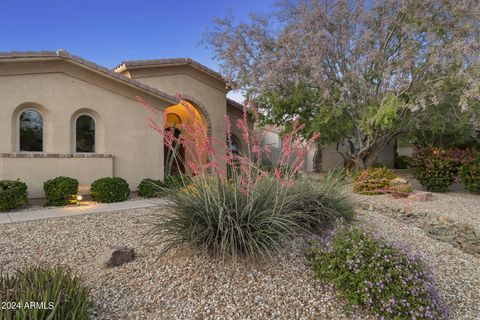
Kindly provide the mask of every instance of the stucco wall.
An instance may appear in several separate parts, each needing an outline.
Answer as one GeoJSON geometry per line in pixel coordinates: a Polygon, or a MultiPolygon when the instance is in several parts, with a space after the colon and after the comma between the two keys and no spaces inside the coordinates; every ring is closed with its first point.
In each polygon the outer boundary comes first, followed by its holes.
{"type": "Polygon", "coordinates": [[[57,176],[69,176],[75,178],[79,181],[79,194],[89,194],[91,182],[100,177],[112,176],[113,172],[113,163],[114,159],[112,157],[92,158],[70,158],[53,156],[37,158],[20,158],[0,157],[0,180],[13,180],[20,179],[28,185],[29,197],[36,198],[44,197],[43,187],[42,183],[47,180],[57,176]]]}
{"type": "MultiPolygon", "coordinates": [[[[146,177],[163,178],[163,139],[148,126],[149,112],[141,107],[135,99],[135,92],[90,73],[66,65],[62,62],[48,67],[50,74],[36,68],[1,68],[0,76],[0,153],[9,153],[18,152],[18,116],[23,109],[32,107],[42,113],[44,120],[44,153],[70,154],[74,149],[74,128],[72,118],[80,112],[93,115],[96,122],[96,137],[97,153],[114,155],[114,159],[86,159],[68,158],[28,159],[4,159],[3,177],[19,178],[28,182],[30,195],[35,197],[44,195],[41,191],[44,180],[61,175],[67,175],[81,180],[83,184],[90,184],[94,178],[113,175],[124,178],[128,181],[132,190],[136,189],[139,182],[146,177]],[[20,70],[22,74],[14,74],[16,70],[20,70]]],[[[163,107],[159,101],[158,106],[163,107]]]]}
{"type": "MultiPolygon", "coordinates": [[[[139,69],[130,70],[131,78],[172,95],[180,94],[197,106],[209,125],[210,133],[214,138],[224,140],[226,136],[225,127],[226,103],[226,95],[225,84],[220,83],[218,80],[212,79],[207,75],[185,66],[172,68],[167,67],[139,69]]],[[[225,146],[215,144],[217,154],[225,154],[225,146]]]]}

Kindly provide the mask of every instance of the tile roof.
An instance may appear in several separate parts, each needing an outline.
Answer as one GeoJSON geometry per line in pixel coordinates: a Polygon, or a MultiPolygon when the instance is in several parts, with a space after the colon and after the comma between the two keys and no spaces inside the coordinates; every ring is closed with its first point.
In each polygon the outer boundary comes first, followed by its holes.
{"type": "Polygon", "coordinates": [[[159,90],[151,87],[145,84],[129,78],[109,69],[63,50],[58,50],[56,51],[37,51],[15,52],[0,52],[0,61],[10,59],[51,58],[56,58],[63,59],[77,63],[87,67],[93,71],[97,71],[107,77],[113,78],[119,81],[133,86],[141,90],[168,101],[177,102],[177,98],[159,90]]]}
{"type": "Polygon", "coordinates": [[[132,60],[124,61],[114,68],[115,71],[123,67],[127,68],[133,68],[153,66],[167,66],[188,65],[198,69],[203,72],[223,82],[227,82],[226,81],[221,74],[197,62],[190,58],[168,58],[164,59],[142,60],[132,60]]]}

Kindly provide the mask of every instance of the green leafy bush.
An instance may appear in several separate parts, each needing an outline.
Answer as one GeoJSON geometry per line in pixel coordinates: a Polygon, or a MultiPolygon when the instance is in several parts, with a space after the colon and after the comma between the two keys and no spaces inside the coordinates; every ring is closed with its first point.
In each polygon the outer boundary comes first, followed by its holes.
{"type": "Polygon", "coordinates": [[[395,158],[395,168],[398,169],[407,169],[411,167],[412,167],[413,160],[411,157],[403,155],[404,156],[399,156],[395,158]]]}
{"type": "Polygon", "coordinates": [[[381,190],[387,189],[389,185],[391,180],[398,177],[393,171],[385,167],[375,168],[372,167],[365,170],[359,175],[354,178],[356,182],[354,186],[354,191],[359,194],[374,195],[381,194],[385,193],[381,190]]]}
{"type": "Polygon", "coordinates": [[[96,201],[106,203],[121,202],[127,200],[130,193],[129,185],[125,180],[119,177],[106,177],[97,180],[92,183],[91,188],[91,192],[92,198],[96,201]]]}
{"type": "Polygon", "coordinates": [[[333,283],[339,290],[342,297],[351,305],[363,306],[383,319],[407,320],[414,319],[442,319],[447,318],[448,314],[447,308],[440,300],[433,286],[428,272],[419,260],[403,248],[389,244],[360,230],[345,230],[326,242],[310,249],[307,256],[309,263],[321,281],[333,283]]]}
{"type": "Polygon", "coordinates": [[[467,190],[473,193],[480,193],[480,154],[477,154],[476,157],[462,165],[460,169],[460,177],[462,182],[467,190]]]}
{"type": "Polygon", "coordinates": [[[457,174],[460,164],[458,159],[453,151],[431,148],[424,148],[416,151],[413,158],[415,166],[414,176],[419,181],[421,185],[429,191],[436,192],[446,192],[448,188],[454,181],[457,174]]]}
{"type": "Polygon", "coordinates": [[[17,307],[5,309],[0,312],[2,316],[1,319],[36,320],[58,320],[73,319],[80,320],[87,319],[87,310],[89,302],[88,297],[89,292],[78,277],[74,276],[67,270],[57,267],[53,268],[49,267],[29,267],[12,275],[4,274],[0,274],[0,293],[1,301],[15,303],[17,307]],[[30,306],[32,302],[38,304],[45,304],[40,308],[25,308],[25,305],[30,306]]]}
{"type": "Polygon", "coordinates": [[[179,189],[188,185],[190,180],[187,176],[175,175],[171,175],[166,177],[165,177],[163,181],[148,178],[141,181],[138,188],[138,192],[139,196],[149,198],[157,197],[166,195],[165,189],[179,189]]]}
{"type": "Polygon", "coordinates": [[[78,180],[68,177],[61,176],[50,180],[46,181],[43,186],[47,201],[46,206],[61,206],[68,205],[76,203],[76,196],[78,192],[78,187],[79,183],[78,180]]]}
{"type": "Polygon", "coordinates": [[[156,180],[148,178],[146,178],[141,181],[138,188],[138,195],[142,197],[151,198],[156,197],[158,188],[163,186],[161,180],[156,180]]]}
{"type": "Polygon", "coordinates": [[[20,208],[28,203],[27,194],[27,185],[23,182],[16,180],[0,180],[0,212],[20,208]]]}

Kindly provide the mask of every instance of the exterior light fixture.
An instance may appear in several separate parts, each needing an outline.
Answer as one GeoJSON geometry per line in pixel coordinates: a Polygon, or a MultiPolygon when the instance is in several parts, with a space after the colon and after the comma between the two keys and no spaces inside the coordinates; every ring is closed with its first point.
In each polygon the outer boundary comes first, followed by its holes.
{"type": "Polygon", "coordinates": [[[77,195],[76,199],[78,200],[76,201],[82,201],[83,198],[82,195],[77,195]]]}

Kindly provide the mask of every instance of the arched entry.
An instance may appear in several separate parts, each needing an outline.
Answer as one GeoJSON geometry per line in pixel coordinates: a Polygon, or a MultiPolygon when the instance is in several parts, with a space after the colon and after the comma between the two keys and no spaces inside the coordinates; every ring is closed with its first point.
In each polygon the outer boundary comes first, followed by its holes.
{"type": "MultiPolygon", "coordinates": [[[[189,101],[182,101],[184,102],[166,108],[165,113],[165,131],[174,130],[174,136],[178,139],[182,134],[183,127],[188,123],[196,122],[207,128],[207,123],[203,115],[194,104],[189,101]]],[[[174,145],[174,152],[176,156],[174,158],[171,148],[165,145],[164,148],[164,164],[165,176],[174,174],[185,173],[186,169],[186,163],[192,160],[192,151],[186,150],[184,146],[180,144],[181,145],[174,145]]]]}

